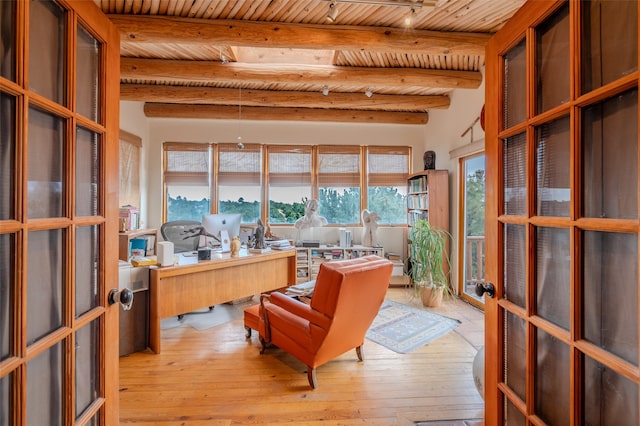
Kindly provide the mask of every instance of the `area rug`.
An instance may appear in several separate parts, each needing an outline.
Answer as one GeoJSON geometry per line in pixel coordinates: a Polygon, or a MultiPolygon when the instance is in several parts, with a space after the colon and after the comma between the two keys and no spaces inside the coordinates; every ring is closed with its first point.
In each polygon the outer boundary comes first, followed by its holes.
{"type": "Polygon", "coordinates": [[[446,317],[421,309],[416,308],[390,300],[385,299],[373,323],[366,334],[367,338],[397,353],[409,353],[442,336],[452,330],[459,325],[460,321],[446,317]]]}

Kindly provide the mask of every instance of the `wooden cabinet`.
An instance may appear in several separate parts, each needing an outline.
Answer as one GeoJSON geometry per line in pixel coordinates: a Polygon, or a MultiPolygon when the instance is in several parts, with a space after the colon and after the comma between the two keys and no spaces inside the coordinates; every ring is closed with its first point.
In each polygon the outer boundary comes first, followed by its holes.
{"type": "Polygon", "coordinates": [[[301,282],[316,279],[321,263],[329,261],[356,258],[372,254],[384,257],[384,249],[381,247],[368,247],[357,245],[350,247],[346,247],[328,246],[324,245],[319,247],[296,247],[297,255],[297,282],[301,282]]]}
{"type": "Polygon", "coordinates": [[[450,232],[449,227],[449,179],[447,170],[426,170],[409,175],[407,182],[407,198],[408,242],[409,246],[407,251],[411,266],[411,229],[414,223],[420,219],[427,219],[432,227],[450,232]]]}
{"type": "Polygon", "coordinates": [[[157,239],[157,229],[140,229],[138,230],[123,232],[119,233],[119,260],[130,261],[130,243],[133,238],[147,238],[147,255],[156,255],[157,239]]]}

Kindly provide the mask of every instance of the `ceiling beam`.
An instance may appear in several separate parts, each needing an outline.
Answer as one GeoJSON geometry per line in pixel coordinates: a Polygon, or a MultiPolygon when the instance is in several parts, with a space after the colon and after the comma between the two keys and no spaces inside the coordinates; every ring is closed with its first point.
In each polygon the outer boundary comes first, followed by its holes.
{"type": "Polygon", "coordinates": [[[310,25],[232,20],[216,20],[160,16],[137,16],[112,14],[108,17],[119,29],[122,42],[158,43],[176,43],[262,47],[310,49],[327,49],[359,51],[400,52],[427,55],[460,55],[485,56],[485,46],[491,35],[484,33],[452,32],[421,30],[413,30],[385,27],[363,27],[332,25],[310,25]]]}
{"type": "Polygon", "coordinates": [[[238,120],[255,120],[290,121],[342,122],[359,123],[409,124],[422,125],[428,123],[428,113],[364,111],[330,109],[254,107],[242,107],[241,114],[238,107],[229,106],[155,103],[145,103],[144,112],[147,117],[154,118],[183,118],[238,120]]]}
{"type": "Polygon", "coordinates": [[[448,109],[451,99],[447,96],[422,96],[374,94],[369,98],[363,93],[331,93],[326,97],[318,92],[288,91],[274,91],[225,88],[175,86],[159,85],[130,84],[120,84],[120,100],[160,103],[197,104],[222,105],[235,105],[263,107],[312,108],[328,108],[365,110],[418,111],[425,111],[429,109],[448,109]]]}
{"type": "Polygon", "coordinates": [[[121,58],[121,79],[170,83],[181,83],[195,82],[213,84],[264,84],[267,80],[270,84],[279,83],[334,86],[349,85],[404,89],[408,88],[473,89],[480,87],[482,79],[481,72],[402,68],[375,68],[308,65],[223,63],[215,61],[194,61],[128,58],[121,58]]]}

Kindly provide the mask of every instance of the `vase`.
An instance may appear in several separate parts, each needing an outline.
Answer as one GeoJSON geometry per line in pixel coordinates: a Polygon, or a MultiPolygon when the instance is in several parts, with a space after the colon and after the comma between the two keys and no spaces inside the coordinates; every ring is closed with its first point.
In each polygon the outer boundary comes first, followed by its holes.
{"type": "Polygon", "coordinates": [[[428,307],[438,307],[442,304],[443,298],[444,289],[440,287],[441,288],[435,287],[424,287],[422,291],[421,296],[423,306],[428,307]]]}

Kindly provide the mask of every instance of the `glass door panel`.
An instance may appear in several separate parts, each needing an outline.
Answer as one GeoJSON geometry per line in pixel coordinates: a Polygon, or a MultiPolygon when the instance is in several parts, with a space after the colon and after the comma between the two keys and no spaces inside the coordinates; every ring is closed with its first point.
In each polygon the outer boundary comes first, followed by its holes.
{"type": "Polygon", "coordinates": [[[582,4],[583,11],[582,24],[585,33],[581,38],[583,46],[581,56],[583,65],[582,72],[582,92],[587,93],[609,83],[638,70],[638,46],[637,37],[633,36],[638,33],[638,1],[620,1],[592,0],[582,4]]]}
{"type": "Polygon", "coordinates": [[[76,216],[93,216],[98,215],[98,208],[100,201],[99,193],[100,159],[100,150],[99,136],[94,132],[78,127],[76,135],[76,216]]]}
{"type": "Polygon", "coordinates": [[[0,32],[0,46],[3,46],[0,50],[0,76],[15,82],[16,59],[15,54],[15,44],[16,40],[15,31],[16,2],[12,1],[0,1],[0,21],[2,29],[0,32]]]}
{"type": "Polygon", "coordinates": [[[100,44],[86,29],[79,25],[77,32],[77,64],[76,71],[77,75],[76,88],[76,108],[78,112],[93,121],[98,122],[99,114],[99,86],[100,44]]]}
{"type": "Polygon", "coordinates": [[[536,257],[535,261],[536,269],[536,314],[543,318],[569,331],[570,319],[570,238],[568,229],[544,227],[537,227],[536,232],[536,257]]]}
{"type": "Polygon", "coordinates": [[[560,9],[539,27],[536,46],[537,64],[537,92],[538,114],[561,104],[569,101],[570,74],[566,70],[570,69],[569,7],[568,3],[560,9]]]}
{"type": "Polygon", "coordinates": [[[26,426],[39,426],[43,425],[54,426],[62,426],[64,413],[63,406],[63,368],[65,361],[63,347],[64,342],[59,342],[27,363],[27,375],[26,426]]]}
{"type": "Polygon", "coordinates": [[[584,231],[582,240],[583,272],[582,276],[583,298],[583,335],[586,340],[638,367],[638,323],[629,319],[638,317],[638,265],[636,261],[638,254],[638,238],[636,234],[584,231]]]}
{"type": "Polygon", "coordinates": [[[582,213],[585,217],[604,218],[638,219],[638,143],[637,119],[638,115],[638,88],[585,108],[582,113],[582,160],[583,164],[582,175],[582,196],[583,200],[582,213]]]}
{"type": "Polygon", "coordinates": [[[570,348],[557,338],[537,328],[536,335],[536,359],[534,379],[535,389],[535,413],[549,425],[570,425],[570,374],[571,370],[570,359],[570,348]]]}
{"type": "Polygon", "coordinates": [[[65,127],[63,119],[31,107],[29,111],[28,172],[28,218],[42,218],[61,217],[63,213],[63,180],[64,160],[63,155],[64,149],[65,127]]]}
{"type": "Polygon", "coordinates": [[[66,55],[67,49],[66,42],[66,11],[53,1],[36,0],[29,2],[30,21],[29,32],[29,70],[28,77],[30,90],[60,105],[65,105],[66,74],[66,55]]]}
{"type": "Polygon", "coordinates": [[[559,216],[568,217],[570,213],[570,121],[568,116],[540,126],[536,130],[536,172],[537,194],[536,207],[537,215],[544,216],[559,216]]]}
{"type": "Polygon", "coordinates": [[[76,228],[76,241],[75,250],[76,254],[75,271],[75,316],[77,318],[98,306],[99,300],[99,274],[100,268],[99,245],[99,227],[97,225],[76,228]]]}
{"type": "Polygon", "coordinates": [[[461,159],[463,177],[462,182],[463,203],[462,207],[464,219],[461,232],[464,236],[463,263],[462,293],[467,297],[482,304],[484,300],[476,295],[475,288],[477,283],[484,283],[485,277],[484,273],[485,253],[485,155],[481,154],[461,159]]]}
{"type": "Polygon", "coordinates": [[[522,122],[526,119],[526,45],[524,40],[508,52],[504,57],[504,109],[503,119],[506,129],[522,122]]]}
{"type": "Polygon", "coordinates": [[[98,355],[99,343],[99,325],[98,320],[94,320],[80,329],[76,332],[75,339],[75,390],[75,413],[76,419],[95,401],[100,394],[99,383],[99,359],[98,355]]]}
{"type": "MultiPolygon", "coordinates": [[[[16,133],[15,123],[16,121],[16,104],[15,97],[0,92],[0,119],[2,123],[0,127],[0,220],[15,219],[15,207],[14,203],[15,193],[15,170],[14,163],[15,159],[16,133]]],[[[0,2],[1,9],[6,2],[0,2]]]]}

